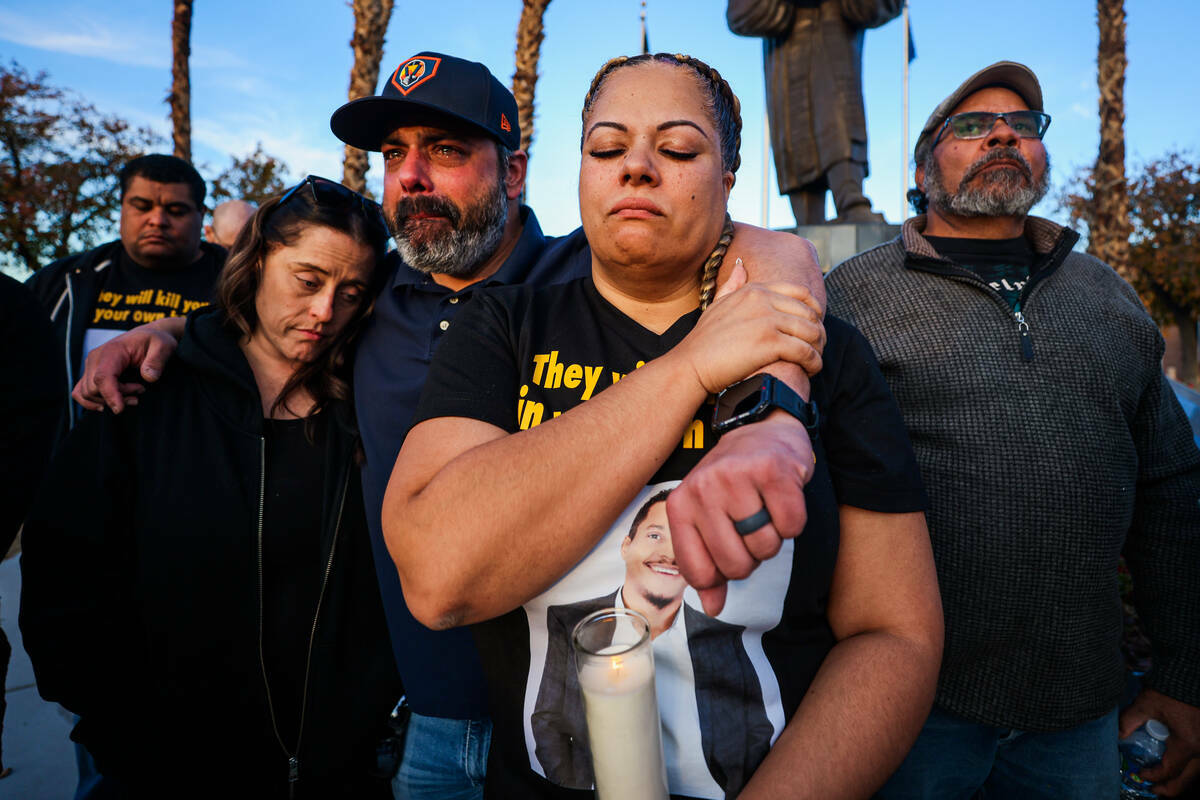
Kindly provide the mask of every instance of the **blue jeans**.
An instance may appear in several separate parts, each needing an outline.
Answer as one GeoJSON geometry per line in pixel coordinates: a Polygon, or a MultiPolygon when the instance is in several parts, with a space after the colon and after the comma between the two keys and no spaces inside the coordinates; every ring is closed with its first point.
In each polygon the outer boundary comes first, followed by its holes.
{"type": "Polygon", "coordinates": [[[491,720],[461,720],[424,716],[413,713],[409,721],[404,750],[398,771],[391,783],[395,800],[482,800],[492,728],[491,720]]]}
{"type": "Polygon", "coordinates": [[[1116,800],[1119,793],[1119,759],[1117,747],[1117,711],[1067,730],[1046,733],[1000,728],[974,723],[934,707],[907,759],[876,796],[881,800],[1064,800],[1116,800]]]}

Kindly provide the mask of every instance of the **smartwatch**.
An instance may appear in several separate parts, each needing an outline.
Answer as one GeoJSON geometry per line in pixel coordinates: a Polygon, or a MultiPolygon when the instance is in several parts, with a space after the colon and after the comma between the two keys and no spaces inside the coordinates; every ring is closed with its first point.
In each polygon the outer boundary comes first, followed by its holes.
{"type": "Polygon", "coordinates": [[[819,413],[815,401],[805,401],[790,387],[770,374],[760,373],[727,388],[718,395],[713,415],[712,428],[716,433],[722,433],[740,426],[761,420],[774,409],[784,410],[802,422],[808,431],[811,438],[816,439],[819,422],[819,413]]]}

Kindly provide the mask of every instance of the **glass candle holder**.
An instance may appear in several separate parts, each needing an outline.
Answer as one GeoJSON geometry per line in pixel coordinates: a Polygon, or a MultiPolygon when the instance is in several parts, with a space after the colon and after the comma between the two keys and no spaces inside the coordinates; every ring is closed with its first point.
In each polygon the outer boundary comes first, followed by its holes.
{"type": "Polygon", "coordinates": [[[592,613],[577,624],[572,635],[579,681],[584,701],[597,798],[601,800],[667,800],[668,794],[655,682],[654,664],[649,621],[635,610],[610,608],[592,613]]]}

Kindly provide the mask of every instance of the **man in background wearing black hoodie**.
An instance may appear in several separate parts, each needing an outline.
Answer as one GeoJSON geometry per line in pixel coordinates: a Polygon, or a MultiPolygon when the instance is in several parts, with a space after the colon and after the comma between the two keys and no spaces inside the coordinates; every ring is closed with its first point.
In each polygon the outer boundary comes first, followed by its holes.
{"type": "MultiPolygon", "coordinates": [[[[131,160],[120,172],[121,210],[118,240],[52,263],[35,274],[28,283],[52,320],[65,367],[65,388],[67,396],[79,376],[86,354],[97,346],[134,327],[159,318],[182,315],[211,301],[213,286],[226,257],[224,249],[201,241],[206,184],[191,164],[173,156],[153,154],[131,160]]],[[[61,431],[71,428],[80,408],[74,405],[61,431]]]]}

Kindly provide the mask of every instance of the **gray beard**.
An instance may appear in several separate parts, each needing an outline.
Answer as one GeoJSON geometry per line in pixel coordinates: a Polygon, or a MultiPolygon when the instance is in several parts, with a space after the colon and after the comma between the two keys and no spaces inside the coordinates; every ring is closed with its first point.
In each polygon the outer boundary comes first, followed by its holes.
{"type": "Polygon", "coordinates": [[[925,164],[925,190],[930,206],[943,213],[963,217],[1023,217],[1046,193],[1049,187],[1050,163],[1048,155],[1041,180],[1035,183],[1029,163],[1017,148],[995,148],[970,166],[953,194],[946,189],[935,157],[931,153],[925,164]],[[1021,170],[1006,168],[979,174],[990,162],[1002,159],[1014,160],[1023,166],[1021,170]]]}
{"type": "Polygon", "coordinates": [[[442,274],[456,278],[469,278],[476,274],[480,268],[496,251],[503,237],[507,221],[508,203],[505,185],[502,181],[497,183],[494,191],[477,204],[469,207],[461,214],[446,201],[427,203],[446,215],[452,225],[450,230],[418,244],[410,240],[412,233],[407,217],[423,205],[422,201],[412,198],[404,198],[398,204],[389,221],[399,252],[405,263],[417,271],[428,274],[442,274]]]}

